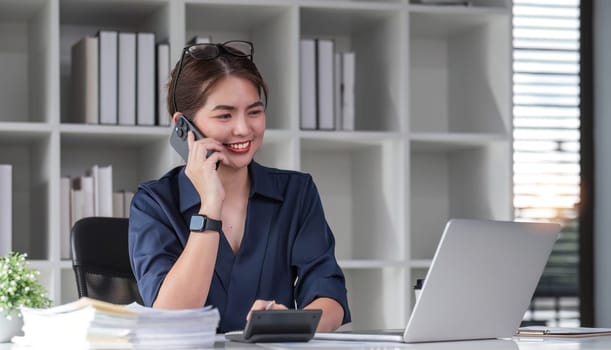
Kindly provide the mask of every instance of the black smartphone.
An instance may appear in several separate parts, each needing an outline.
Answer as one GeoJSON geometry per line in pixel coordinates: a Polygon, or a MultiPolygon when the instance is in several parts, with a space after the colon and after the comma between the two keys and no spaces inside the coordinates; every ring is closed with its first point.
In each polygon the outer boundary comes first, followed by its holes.
{"type": "MultiPolygon", "coordinates": [[[[170,137],[170,144],[183,159],[183,160],[187,161],[188,155],[188,145],[187,136],[189,130],[193,132],[196,140],[204,138],[204,136],[191,121],[187,120],[189,119],[183,115],[181,115],[177,120],[173,130],[170,137]]],[[[216,151],[210,149],[207,153],[207,158],[216,151]]],[[[220,160],[216,165],[217,170],[220,165],[220,160]]]]}

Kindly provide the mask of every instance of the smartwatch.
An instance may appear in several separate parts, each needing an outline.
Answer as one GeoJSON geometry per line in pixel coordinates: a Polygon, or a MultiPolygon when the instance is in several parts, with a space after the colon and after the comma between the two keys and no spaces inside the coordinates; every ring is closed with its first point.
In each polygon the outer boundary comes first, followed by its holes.
{"type": "Polygon", "coordinates": [[[222,229],[222,221],[212,219],[204,215],[195,214],[191,218],[189,227],[190,231],[201,232],[210,230],[211,231],[215,231],[220,233],[222,229]]]}

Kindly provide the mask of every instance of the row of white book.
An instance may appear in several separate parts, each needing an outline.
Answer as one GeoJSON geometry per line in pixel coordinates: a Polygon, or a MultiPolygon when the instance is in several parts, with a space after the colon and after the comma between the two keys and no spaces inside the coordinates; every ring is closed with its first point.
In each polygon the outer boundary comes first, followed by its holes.
{"type": "Polygon", "coordinates": [[[211,347],[214,343],[216,330],[220,317],[217,309],[209,307],[192,309],[174,310],[155,309],[134,303],[127,305],[118,305],[84,297],[76,301],[46,309],[21,308],[24,323],[22,336],[13,337],[12,342],[25,347],[47,349],[199,349],[211,347]]]}
{"type": "Polygon", "coordinates": [[[12,187],[13,183],[12,176],[12,164],[0,164],[0,256],[3,256],[9,252],[12,248],[12,201],[12,187]]]}
{"type": "MultiPolygon", "coordinates": [[[[75,222],[84,217],[95,216],[118,217],[129,217],[129,209],[134,193],[130,191],[113,191],[112,166],[100,166],[96,165],[87,171],[85,175],[73,178],[62,176],[60,189],[61,203],[61,258],[70,259],[70,231],[75,222]]],[[[4,255],[12,249],[13,195],[13,166],[9,164],[0,164],[0,256],[4,255]]]]}
{"type": "Polygon", "coordinates": [[[167,91],[166,86],[170,72],[170,49],[167,43],[156,43],[155,33],[143,32],[120,32],[109,30],[100,30],[97,35],[84,37],[71,47],[71,64],[72,122],[89,124],[130,125],[170,125],[166,104],[167,91]]]}
{"type": "Polygon", "coordinates": [[[304,130],[355,130],[355,52],[335,52],[335,41],[328,39],[300,39],[300,127],[304,130]]]}
{"type": "Polygon", "coordinates": [[[103,166],[95,165],[83,175],[71,178],[66,176],[61,178],[60,196],[61,200],[61,247],[60,251],[62,259],[70,259],[70,231],[75,222],[82,218],[94,216],[109,217],[129,217],[129,209],[134,193],[131,191],[113,191],[113,184],[112,165],[103,166]]]}

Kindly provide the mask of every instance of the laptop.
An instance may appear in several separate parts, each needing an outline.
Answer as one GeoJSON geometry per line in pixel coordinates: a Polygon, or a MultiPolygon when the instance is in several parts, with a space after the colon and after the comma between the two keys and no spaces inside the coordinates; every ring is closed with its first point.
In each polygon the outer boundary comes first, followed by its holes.
{"type": "Polygon", "coordinates": [[[424,282],[421,292],[404,330],[394,333],[385,331],[361,332],[340,332],[316,333],[314,339],[405,342],[409,343],[422,342],[506,338],[514,336],[526,311],[561,228],[559,224],[452,219],[447,223],[424,282]]]}

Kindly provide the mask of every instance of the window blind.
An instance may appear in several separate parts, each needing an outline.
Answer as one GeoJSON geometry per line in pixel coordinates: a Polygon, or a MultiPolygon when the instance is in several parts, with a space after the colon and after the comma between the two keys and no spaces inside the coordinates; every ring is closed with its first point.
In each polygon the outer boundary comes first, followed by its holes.
{"type": "Polygon", "coordinates": [[[580,177],[580,99],[579,76],[580,21],[579,0],[513,0],[513,73],[514,171],[514,203],[516,220],[561,222],[565,225],[563,232],[553,251],[537,289],[529,318],[550,325],[579,326],[578,299],[578,214],[580,177]]]}

